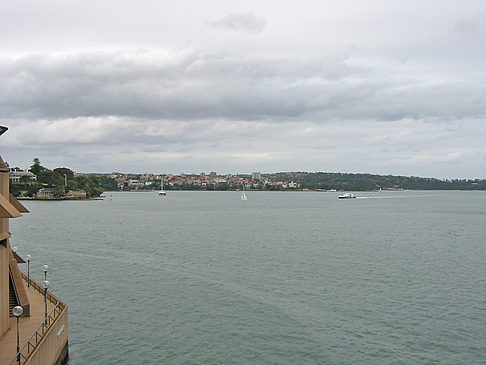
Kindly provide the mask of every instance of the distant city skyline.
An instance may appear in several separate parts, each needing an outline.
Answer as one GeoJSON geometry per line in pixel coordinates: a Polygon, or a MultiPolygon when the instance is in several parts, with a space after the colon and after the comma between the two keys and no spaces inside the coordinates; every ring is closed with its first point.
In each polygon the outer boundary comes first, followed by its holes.
{"type": "Polygon", "coordinates": [[[360,173],[447,178],[486,178],[486,47],[486,3],[478,0],[429,2],[417,1],[287,1],[253,0],[228,2],[183,0],[176,2],[148,0],[132,1],[52,0],[38,4],[21,0],[4,4],[0,25],[2,52],[0,56],[0,124],[10,127],[0,140],[0,153],[13,166],[28,167],[36,156],[46,168],[67,167],[78,172],[183,173],[215,172],[237,173],[294,171],[360,173]]]}

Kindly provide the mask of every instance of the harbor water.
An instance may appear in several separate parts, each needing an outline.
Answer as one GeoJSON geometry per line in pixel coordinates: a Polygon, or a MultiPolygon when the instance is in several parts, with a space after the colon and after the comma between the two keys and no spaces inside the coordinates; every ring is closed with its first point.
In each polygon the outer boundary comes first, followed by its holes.
{"type": "Polygon", "coordinates": [[[12,246],[18,246],[20,255],[32,255],[30,270],[35,279],[43,281],[42,265],[49,265],[50,290],[69,305],[69,324],[70,364],[466,364],[485,364],[486,358],[486,192],[415,191],[356,193],[357,199],[337,200],[338,192],[247,192],[248,201],[241,201],[239,192],[188,192],[168,191],[167,196],[158,196],[157,192],[107,193],[103,201],[24,201],[31,213],[11,221],[12,246]]]}

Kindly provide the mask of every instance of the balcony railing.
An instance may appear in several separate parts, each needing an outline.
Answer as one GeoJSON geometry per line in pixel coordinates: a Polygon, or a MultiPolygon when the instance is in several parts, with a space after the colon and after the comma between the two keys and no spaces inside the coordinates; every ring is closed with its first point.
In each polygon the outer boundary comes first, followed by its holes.
{"type": "MultiPolygon", "coordinates": [[[[19,364],[25,363],[37,348],[39,344],[46,335],[62,313],[66,310],[66,305],[49,291],[47,293],[47,298],[54,306],[42,322],[23,346],[21,347],[19,352],[15,354],[15,356],[8,365],[11,365],[17,362],[19,364]],[[18,358],[20,358],[20,362],[18,362],[18,358]]],[[[37,282],[30,277],[30,283],[40,294],[44,295],[45,289],[37,282]]],[[[27,281],[28,279],[26,274],[21,272],[23,279],[27,281]]]]}

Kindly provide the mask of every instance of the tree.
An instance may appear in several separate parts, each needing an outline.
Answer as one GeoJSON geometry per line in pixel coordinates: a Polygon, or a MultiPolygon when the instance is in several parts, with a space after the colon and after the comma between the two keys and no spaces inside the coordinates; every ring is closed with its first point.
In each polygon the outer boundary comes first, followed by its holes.
{"type": "Polygon", "coordinates": [[[74,172],[68,168],[63,167],[61,168],[55,168],[53,171],[57,173],[62,176],[67,175],[65,176],[69,179],[73,179],[74,177],[74,172]]]}
{"type": "Polygon", "coordinates": [[[38,179],[39,183],[46,184],[50,187],[63,186],[64,182],[64,177],[57,173],[53,171],[46,169],[38,175],[38,179]]]}
{"type": "Polygon", "coordinates": [[[37,176],[39,176],[43,171],[47,170],[46,168],[40,165],[40,161],[37,157],[33,159],[33,164],[30,166],[29,171],[37,176]]]}
{"type": "MultiPolygon", "coordinates": [[[[113,191],[118,189],[118,185],[115,179],[105,176],[95,176],[91,175],[90,174],[89,179],[91,179],[95,185],[96,186],[106,191],[106,190],[113,191]]],[[[152,183],[149,187],[153,189],[158,189],[161,185],[157,182],[152,182],[152,183]]]]}

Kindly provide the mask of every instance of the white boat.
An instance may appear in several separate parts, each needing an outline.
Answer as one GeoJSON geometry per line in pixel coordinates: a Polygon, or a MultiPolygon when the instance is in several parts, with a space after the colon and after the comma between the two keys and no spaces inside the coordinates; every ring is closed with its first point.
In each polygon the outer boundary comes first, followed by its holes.
{"type": "Polygon", "coordinates": [[[164,196],[166,195],[166,192],[164,191],[163,184],[164,176],[162,176],[161,181],[161,189],[158,194],[164,196]]]}
{"type": "Polygon", "coordinates": [[[345,193],[343,194],[338,196],[338,199],[354,199],[357,197],[352,193],[345,193]]]}
{"type": "Polygon", "coordinates": [[[248,200],[247,195],[246,197],[244,185],[243,183],[243,191],[241,195],[241,200],[248,200]]]}

